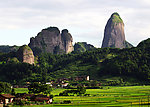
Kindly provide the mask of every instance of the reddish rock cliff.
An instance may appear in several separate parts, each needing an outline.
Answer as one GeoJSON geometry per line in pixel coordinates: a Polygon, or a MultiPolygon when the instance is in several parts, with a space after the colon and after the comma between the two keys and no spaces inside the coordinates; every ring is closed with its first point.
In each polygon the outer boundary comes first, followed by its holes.
{"type": "Polygon", "coordinates": [[[26,45],[22,45],[24,46],[21,46],[17,52],[17,56],[20,62],[29,63],[30,64],[34,64],[34,56],[32,51],[30,47],[26,45]]]}

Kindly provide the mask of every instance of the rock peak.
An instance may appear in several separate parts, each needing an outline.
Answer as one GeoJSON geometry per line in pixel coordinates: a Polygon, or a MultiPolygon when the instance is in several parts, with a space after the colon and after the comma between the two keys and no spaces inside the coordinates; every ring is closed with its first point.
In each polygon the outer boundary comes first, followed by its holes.
{"type": "Polygon", "coordinates": [[[32,50],[33,50],[34,54],[34,55],[38,55],[40,53],[49,53],[60,54],[72,52],[72,42],[73,40],[71,35],[67,29],[62,30],[61,34],[60,31],[57,27],[49,27],[44,29],[40,32],[39,32],[35,38],[33,36],[30,40],[30,41],[29,45],[32,50]]]}
{"type": "Polygon", "coordinates": [[[63,45],[66,53],[69,53],[73,51],[74,49],[72,44],[73,40],[72,36],[71,35],[67,29],[63,29],[61,34],[62,42],[63,45]]]}
{"type": "Polygon", "coordinates": [[[63,29],[62,31],[62,35],[64,33],[68,33],[69,31],[67,29],[63,29]]]}
{"type": "Polygon", "coordinates": [[[124,29],[124,25],[123,21],[120,16],[117,12],[116,12],[112,14],[107,23],[105,27],[104,36],[102,46],[102,48],[107,47],[120,48],[124,48],[132,46],[127,42],[126,43],[124,29]]]}
{"type": "Polygon", "coordinates": [[[115,12],[111,15],[112,18],[115,14],[116,15],[120,17],[120,15],[116,12],[115,12]]]}
{"type": "Polygon", "coordinates": [[[115,24],[113,23],[123,23],[123,21],[120,16],[117,12],[115,12],[111,15],[110,19],[113,25],[115,24]]]}

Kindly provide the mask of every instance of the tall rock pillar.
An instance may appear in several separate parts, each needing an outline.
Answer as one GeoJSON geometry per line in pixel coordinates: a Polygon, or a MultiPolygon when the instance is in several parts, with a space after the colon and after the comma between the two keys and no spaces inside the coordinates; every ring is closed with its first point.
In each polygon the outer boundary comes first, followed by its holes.
{"type": "Polygon", "coordinates": [[[125,48],[126,46],[125,36],[124,29],[124,25],[123,21],[118,13],[113,13],[109,19],[105,27],[104,34],[103,42],[102,44],[102,48],[107,47],[121,48],[125,48]]]}
{"type": "Polygon", "coordinates": [[[72,44],[73,40],[72,36],[71,35],[68,31],[69,30],[65,29],[63,31],[62,29],[61,37],[62,41],[65,51],[65,53],[69,53],[73,51],[74,49],[72,44]]]}

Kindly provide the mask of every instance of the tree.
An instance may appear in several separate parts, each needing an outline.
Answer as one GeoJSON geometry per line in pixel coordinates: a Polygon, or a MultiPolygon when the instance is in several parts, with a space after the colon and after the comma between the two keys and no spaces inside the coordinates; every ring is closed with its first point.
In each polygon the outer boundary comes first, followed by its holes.
{"type": "Polygon", "coordinates": [[[41,87],[41,92],[47,95],[48,94],[50,94],[52,90],[51,86],[47,84],[43,84],[41,87]]]}
{"type": "Polygon", "coordinates": [[[15,95],[15,90],[16,89],[12,88],[11,93],[11,95],[15,95]]]}
{"type": "Polygon", "coordinates": [[[11,91],[11,85],[9,83],[5,82],[0,82],[0,93],[10,93],[11,91]]]}
{"type": "Polygon", "coordinates": [[[79,95],[85,94],[86,90],[86,88],[82,86],[78,86],[77,89],[79,95]]]}
{"type": "Polygon", "coordinates": [[[37,82],[32,83],[29,87],[28,86],[29,93],[35,93],[35,94],[39,93],[50,94],[50,93],[52,90],[50,86],[46,84],[42,84],[37,82]]]}
{"type": "Polygon", "coordinates": [[[37,82],[33,82],[35,83],[30,84],[29,88],[28,86],[29,93],[40,93],[41,91],[40,87],[41,89],[41,84],[37,82]]]}

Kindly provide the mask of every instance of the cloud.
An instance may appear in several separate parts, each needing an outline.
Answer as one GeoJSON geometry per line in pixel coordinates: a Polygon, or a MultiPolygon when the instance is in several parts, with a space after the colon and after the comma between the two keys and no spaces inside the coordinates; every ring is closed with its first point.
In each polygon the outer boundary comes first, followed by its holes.
{"type": "MultiPolygon", "coordinates": [[[[60,30],[67,28],[70,32],[74,38],[75,42],[85,40],[89,43],[93,44],[100,47],[102,39],[103,39],[104,29],[108,19],[113,12],[118,12],[124,21],[125,25],[125,32],[127,40],[135,45],[137,45],[140,41],[142,39],[148,38],[148,36],[144,36],[149,34],[150,16],[148,13],[150,13],[150,4],[149,0],[125,0],[127,1],[115,0],[79,0],[73,1],[75,0],[32,0],[28,1],[24,0],[4,0],[6,1],[1,1],[0,6],[0,28],[1,30],[0,35],[4,35],[9,39],[10,35],[5,33],[5,31],[12,32],[11,35],[14,39],[20,36],[22,31],[25,33],[21,35],[23,36],[22,44],[28,44],[30,36],[36,36],[37,33],[41,31],[41,29],[51,26],[56,26],[60,28],[60,30]],[[24,32],[29,32],[28,34],[24,32]],[[17,33],[18,30],[18,35],[17,33]]],[[[0,43],[5,40],[1,37],[0,43]]],[[[10,41],[9,44],[15,44],[10,41]]],[[[16,40],[16,46],[18,43],[16,40]]]]}

